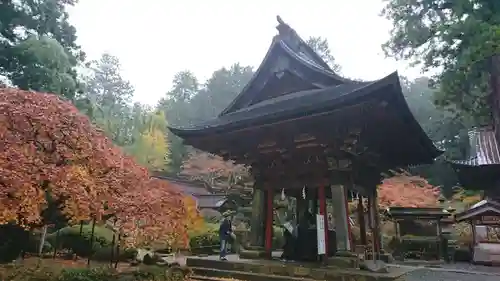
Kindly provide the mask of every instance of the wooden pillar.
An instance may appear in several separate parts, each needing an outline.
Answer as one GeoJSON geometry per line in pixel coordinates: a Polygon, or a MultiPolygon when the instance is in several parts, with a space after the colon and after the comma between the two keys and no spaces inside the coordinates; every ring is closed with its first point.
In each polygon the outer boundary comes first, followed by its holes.
{"type": "Polygon", "coordinates": [[[337,242],[337,252],[348,252],[352,250],[350,240],[349,226],[348,215],[346,212],[346,201],[345,199],[346,187],[341,185],[331,186],[332,197],[333,201],[333,209],[335,221],[336,234],[337,242]]]}
{"type": "Polygon", "coordinates": [[[256,184],[253,191],[252,206],[251,204],[252,211],[250,223],[250,231],[249,235],[250,241],[250,246],[263,249],[264,248],[265,232],[265,211],[266,209],[265,192],[260,185],[260,187],[256,184]]]}
{"type": "Polygon", "coordinates": [[[347,189],[344,189],[344,193],[343,191],[344,197],[344,206],[347,225],[347,230],[349,249],[351,251],[355,250],[354,249],[354,245],[352,239],[352,227],[350,222],[351,222],[349,214],[348,200],[347,193],[347,189]]]}
{"type": "Polygon", "coordinates": [[[473,250],[477,243],[476,242],[477,238],[476,237],[477,233],[476,235],[476,229],[475,225],[472,220],[468,223],[470,223],[472,236],[473,241],[472,242],[472,247],[474,247],[470,250],[472,251],[473,250]]]}
{"type": "Polygon", "coordinates": [[[314,200],[312,200],[312,212],[311,212],[315,217],[317,214],[321,214],[321,212],[318,213],[318,208],[319,207],[321,203],[318,201],[322,200],[320,198],[319,192],[319,188],[316,192],[315,196],[312,198],[317,198],[314,200]]]}
{"type": "Polygon", "coordinates": [[[441,221],[439,218],[437,221],[437,229],[438,247],[438,259],[439,261],[442,257],[443,259],[445,258],[443,252],[444,254],[443,243],[443,237],[441,225],[441,221]]]}
{"type": "Polygon", "coordinates": [[[374,254],[374,258],[377,259],[379,258],[380,250],[380,231],[378,213],[377,203],[376,196],[376,191],[371,193],[368,197],[368,203],[370,223],[370,227],[372,232],[372,242],[374,254]]]}
{"type": "Polygon", "coordinates": [[[372,198],[372,205],[374,222],[373,233],[373,237],[375,244],[376,255],[377,259],[378,259],[381,252],[381,243],[380,222],[380,217],[378,211],[378,210],[377,190],[375,186],[372,198]]]}
{"type": "Polygon", "coordinates": [[[363,203],[363,198],[364,197],[360,196],[357,206],[358,220],[360,228],[360,236],[361,244],[363,245],[367,245],[367,234],[364,208],[363,203]]]}
{"type": "Polygon", "coordinates": [[[396,219],[394,219],[394,223],[395,233],[396,238],[400,238],[399,223],[400,222],[396,219]]]}
{"type": "Polygon", "coordinates": [[[367,203],[368,223],[368,227],[372,235],[371,240],[371,246],[370,244],[373,253],[375,252],[374,231],[373,232],[374,226],[374,220],[372,204],[373,204],[372,196],[369,194],[367,197],[367,203]]]}
{"type": "Polygon", "coordinates": [[[265,223],[266,221],[265,230],[265,250],[267,256],[268,254],[268,257],[272,257],[272,248],[273,226],[273,191],[272,189],[269,185],[266,190],[266,216],[265,223]]]}
{"type": "Polygon", "coordinates": [[[328,226],[327,211],[326,200],[325,185],[321,184],[318,189],[319,205],[319,214],[323,216],[324,220],[324,226],[323,224],[324,229],[325,241],[325,248],[326,254],[325,252],[325,257],[328,257],[328,252],[329,247],[328,238],[328,226]]]}

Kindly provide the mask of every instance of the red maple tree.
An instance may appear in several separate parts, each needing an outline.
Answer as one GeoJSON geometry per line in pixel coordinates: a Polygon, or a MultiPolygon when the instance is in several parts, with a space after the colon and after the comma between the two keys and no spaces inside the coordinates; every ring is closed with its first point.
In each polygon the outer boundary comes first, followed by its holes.
{"type": "Polygon", "coordinates": [[[188,237],[187,228],[190,224],[190,216],[185,205],[184,197],[178,189],[172,187],[167,181],[150,177],[144,184],[115,196],[111,202],[115,203],[108,211],[116,216],[120,231],[126,234],[125,239],[126,244],[131,245],[147,245],[154,241],[162,241],[171,246],[184,248],[188,246],[188,237]]]}
{"type": "Polygon", "coordinates": [[[0,224],[15,223],[26,226],[43,223],[42,212],[48,207],[47,196],[59,203],[61,211],[71,222],[87,221],[91,219],[100,220],[105,215],[114,214],[121,230],[127,232],[128,242],[133,243],[165,236],[172,241],[185,243],[185,210],[180,192],[170,187],[166,182],[151,180],[146,169],[136,164],[133,159],[124,155],[119,147],[113,145],[109,139],[72,105],[61,100],[55,95],[22,91],[10,88],[0,88],[0,224]]]}
{"type": "Polygon", "coordinates": [[[225,161],[222,157],[208,153],[199,151],[193,151],[183,163],[182,167],[181,174],[189,177],[194,180],[202,180],[212,185],[221,184],[231,186],[242,180],[247,179],[249,176],[248,168],[245,166],[236,164],[232,161],[225,161]]]}
{"type": "Polygon", "coordinates": [[[391,177],[384,179],[378,188],[378,200],[380,208],[386,208],[391,206],[406,207],[438,207],[438,200],[440,192],[439,187],[436,187],[430,184],[423,178],[418,176],[414,176],[406,172],[400,172],[391,177]]]}

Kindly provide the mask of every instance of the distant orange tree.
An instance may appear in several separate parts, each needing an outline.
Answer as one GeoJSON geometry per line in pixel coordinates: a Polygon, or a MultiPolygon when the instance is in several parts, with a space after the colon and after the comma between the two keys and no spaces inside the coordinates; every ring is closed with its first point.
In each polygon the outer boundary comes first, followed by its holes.
{"type": "Polygon", "coordinates": [[[181,194],[163,181],[151,179],[146,169],[136,164],[134,160],[124,155],[119,147],[113,145],[109,139],[91,124],[87,117],[79,113],[75,107],[54,95],[24,91],[8,88],[0,88],[0,224],[16,224],[26,227],[48,223],[43,214],[51,204],[55,204],[65,218],[72,224],[80,221],[101,220],[112,215],[115,219],[118,230],[127,233],[127,244],[138,244],[157,239],[166,239],[172,244],[186,244],[186,213],[181,194]]]}
{"type": "Polygon", "coordinates": [[[249,177],[248,169],[243,165],[238,165],[231,161],[225,161],[222,157],[208,153],[199,151],[192,151],[184,162],[182,166],[181,174],[189,177],[194,180],[202,180],[212,185],[223,185],[227,187],[232,186],[241,181],[247,180],[249,177]]]}
{"type": "Polygon", "coordinates": [[[380,208],[386,208],[391,206],[406,207],[436,207],[440,204],[438,200],[440,193],[439,187],[429,184],[427,180],[421,177],[412,175],[406,172],[394,172],[392,176],[385,178],[378,187],[378,201],[380,208]]]}

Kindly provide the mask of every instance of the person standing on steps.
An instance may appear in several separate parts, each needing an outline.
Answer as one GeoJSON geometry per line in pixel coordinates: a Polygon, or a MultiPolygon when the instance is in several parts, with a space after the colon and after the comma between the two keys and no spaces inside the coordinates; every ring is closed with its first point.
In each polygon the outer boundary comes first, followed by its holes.
{"type": "Polygon", "coordinates": [[[295,219],[293,215],[290,210],[285,211],[284,216],[280,214],[279,210],[275,210],[275,215],[280,223],[283,229],[283,236],[285,240],[283,247],[283,252],[280,258],[283,262],[289,261],[293,261],[295,258],[295,251],[297,243],[296,239],[297,237],[297,229],[295,223],[295,219]]]}
{"type": "Polygon", "coordinates": [[[219,227],[220,249],[220,260],[227,260],[226,256],[228,249],[228,243],[229,245],[231,238],[232,240],[232,226],[231,217],[232,213],[231,211],[227,211],[223,213],[223,218],[221,222],[219,227]]]}

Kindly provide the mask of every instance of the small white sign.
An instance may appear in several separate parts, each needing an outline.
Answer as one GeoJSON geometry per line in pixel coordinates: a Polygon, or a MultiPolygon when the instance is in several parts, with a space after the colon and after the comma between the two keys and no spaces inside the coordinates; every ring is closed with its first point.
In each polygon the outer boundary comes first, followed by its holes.
{"type": "Polygon", "coordinates": [[[324,215],[317,214],[316,217],[317,237],[317,247],[318,255],[322,255],[326,254],[326,245],[325,236],[324,219],[324,215]]]}

